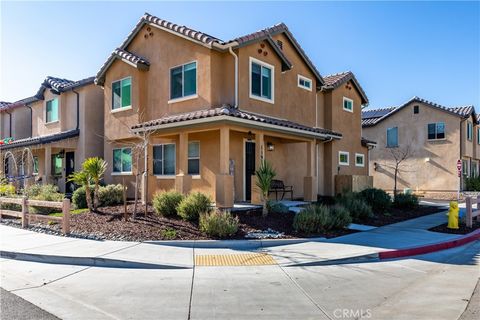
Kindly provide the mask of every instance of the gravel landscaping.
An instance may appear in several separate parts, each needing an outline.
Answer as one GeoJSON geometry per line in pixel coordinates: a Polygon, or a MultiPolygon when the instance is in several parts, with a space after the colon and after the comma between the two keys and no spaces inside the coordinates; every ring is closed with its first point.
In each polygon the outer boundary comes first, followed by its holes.
{"type": "Polygon", "coordinates": [[[459,229],[450,229],[447,227],[448,223],[443,224],[439,226],[429,229],[429,231],[444,233],[453,234],[457,234],[464,235],[472,232],[480,228],[480,221],[476,220],[474,220],[471,228],[468,228],[465,224],[461,223],[459,226],[459,229]]]}
{"type": "Polygon", "coordinates": [[[421,205],[413,209],[399,209],[393,207],[388,210],[386,214],[377,214],[373,217],[361,220],[355,221],[354,219],[354,223],[362,224],[367,225],[374,226],[378,227],[400,222],[428,215],[447,210],[434,206],[425,206],[421,205]]]}

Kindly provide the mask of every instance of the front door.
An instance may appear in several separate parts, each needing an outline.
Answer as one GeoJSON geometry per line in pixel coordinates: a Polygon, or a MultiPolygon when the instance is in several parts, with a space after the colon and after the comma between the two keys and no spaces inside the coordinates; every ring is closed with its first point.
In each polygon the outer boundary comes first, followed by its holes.
{"type": "Polygon", "coordinates": [[[245,180],[245,200],[250,202],[251,198],[251,189],[252,177],[255,173],[255,142],[246,141],[245,144],[245,168],[244,172],[245,176],[244,182],[245,180]]]}
{"type": "Polygon", "coordinates": [[[73,182],[68,181],[68,177],[74,172],[75,166],[74,156],[74,152],[66,152],[65,157],[65,172],[67,180],[65,187],[65,193],[68,194],[72,194],[74,190],[75,186],[74,186],[73,182]]]}

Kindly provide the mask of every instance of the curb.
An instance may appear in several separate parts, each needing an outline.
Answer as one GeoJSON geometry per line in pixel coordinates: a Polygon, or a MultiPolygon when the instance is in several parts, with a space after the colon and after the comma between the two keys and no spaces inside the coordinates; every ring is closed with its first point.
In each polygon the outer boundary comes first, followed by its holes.
{"type": "Polygon", "coordinates": [[[434,252],[439,251],[461,246],[474,241],[480,239],[480,229],[477,230],[456,239],[438,243],[396,250],[383,251],[378,253],[380,260],[398,258],[430,253],[434,252]]]}
{"type": "Polygon", "coordinates": [[[63,256],[28,253],[24,253],[8,251],[0,251],[0,258],[33,262],[53,264],[73,265],[80,266],[93,267],[116,268],[141,269],[191,269],[191,267],[159,264],[114,259],[95,257],[81,257],[63,256]]]}

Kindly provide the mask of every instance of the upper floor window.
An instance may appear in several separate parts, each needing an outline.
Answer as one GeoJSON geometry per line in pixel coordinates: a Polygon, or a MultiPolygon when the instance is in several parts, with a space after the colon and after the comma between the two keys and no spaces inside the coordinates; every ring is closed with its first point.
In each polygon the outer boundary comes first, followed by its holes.
{"type": "Polygon", "coordinates": [[[350,98],[343,97],[343,110],[350,111],[348,112],[353,112],[353,100],[349,99],[350,98]]]}
{"type": "Polygon", "coordinates": [[[119,148],[117,149],[113,149],[113,173],[131,173],[132,171],[132,153],[131,148],[119,148]]]}
{"type": "Polygon", "coordinates": [[[479,144],[480,146],[480,128],[477,128],[477,144],[479,144]]]}
{"type": "Polygon", "coordinates": [[[432,123],[428,124],[428,140],[432,140],[445,139],[445,124],[442,122],[438,122],[440,123],[432,123]]]}
{"type": "Polygon", "coordinates": [[[115,110],[123,108],[127,108],[131,107],[131,77],[127,77],[127,78],[113,82],[112,85],[112,110],[115,110]]]}
{"type": "Polygon", "coordinates": [[[391,128],[387,128],[387,142],[386,147],[393,148],[398,147],[398,127],[393,127],[391,128]]]}
{"type": "Polygon", "coordinates": [[[190,63],[179,66],[170,69],[170,99],[176,99],[194,95],[198,94],[197,93],[197,62],[192,62],[190,63]]]}
{"type": "Polygon", "coordinates": [[[363,154],[356,153],[355,156],[355,165],[358,167],[364,167],[365,165],[365,155],[363,154]]]}
{"type": "Polygon", "coordinates": [[[155,145],[153,148],[153,171],[154,175],[175,175],[176,169],[176,147],[174,143],[165,144],[155,145]]]}
{"type": "Polygon", "coordinates": [[[299,75],[298,76],[298,87],[305,89],[309,91],[313,90],[312,89],[312,80],[303,76],[299,75]]]}
{"type": "Polygon", "coordinates": [[[342,165],[349,165],[349,152],[339,151],[339,164],[342,165]]]}
{"type": "Polygon", "coordinates": [[[58,98],[56,98],[46,102],[46,123],[57,122],[59,119],[58,98]]]}
{"type": "Polygon", "coordinates": [[[274,89],[274,68],[273,66],[256,59],[250,57],[250,97],[256,99],[268,102],[273,103],[274,89]]]}
{"type": "Polygon", "coordinates": [[[414,113],[414,114],[418,114],[419,112],[419,106],[417,105],[415,105],[413,109],[414,113]]]}
{"type": "Polygon", "coordinates": [[[195,175],[199,175],[200,173],[200,143],[197,141],[193,141],[188,143],[188,174],[195,175]]]}
{"type": "Polygon", "coordinates": [[[467,139],[470,141],[472,141],[473,137],[473,126],[471,122],[469,121],[467,121],[467,139]]]}

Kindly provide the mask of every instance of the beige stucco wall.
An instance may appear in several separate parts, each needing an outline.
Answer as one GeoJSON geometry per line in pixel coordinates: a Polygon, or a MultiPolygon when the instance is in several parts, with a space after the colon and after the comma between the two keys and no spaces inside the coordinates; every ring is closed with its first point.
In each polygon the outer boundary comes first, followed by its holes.
{"type": "Polygon", "coordinates": [[[10,117],[9,112],[11,115],[11,137],[17,140],[30,137],[31,131],[30,124],[30,110],[25,107],[18,107],[8,111],[8,113],[5,111],[0,112],[0,136],[2,139],[10,136],[10,117]]]}
{"type": "Polygon", "coordinates": [[[412,151],[412,157],[406,161],[398,177],[398,189],[410,188],[416,191],[456,191],[458,187],[458,178],[456,174],[456,162],[460,155],[460,118],[420,103],[414,103],[406,107],[372,127],[364,128],[363,133],[366,137],[377,141],[378,146],[371,151],[370,172],[374,177],[374,186],[387,190],[393,190],[394,183],[392,166],[393,162],[390,149],[386,148],[386,128],[397,126],[399,131],[399,146],[404,149],[406,145],[410,144],[412,151]],[[446,139],[437,141],[427,141],[427,125],[434,122],[444,122],[446,127],[446,139]],[[413,105],[420,105],[419,114],[413,114],[413,105]],[[377,163],[377,170],[373,169],[377,163]]]}

